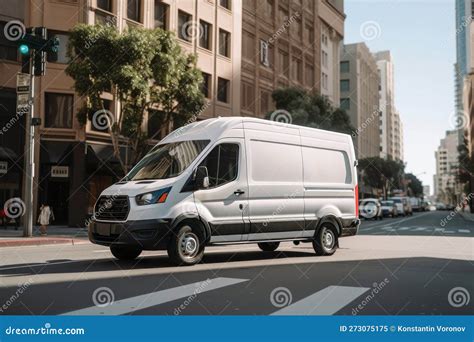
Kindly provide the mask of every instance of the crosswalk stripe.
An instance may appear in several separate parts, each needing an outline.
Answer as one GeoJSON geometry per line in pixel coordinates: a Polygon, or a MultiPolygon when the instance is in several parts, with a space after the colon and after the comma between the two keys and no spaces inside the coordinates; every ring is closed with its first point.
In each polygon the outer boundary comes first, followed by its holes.
{"type": "Polygon", "coordinates": [[[359,287],[337,286],[329,286],[303,299],[275,312],[271,315],[332,315],[369,290],[369,288],[359,287]]]}
{"type": "Polygon", "coordinates": [[[458,229],[458,232],[461,233],[465,233],[469,234],[471,231],[466,229],[458,229]]]}
{"type": "Polygon", "coordinates": [[[248,281],[248,279],[222,278],[216,278],[194,283],[159,291],[120,300],[114,302],[107,306],[102,307],[94,306],[65,313],[62,315],[121,315],[155,306],[182,298],[199,295],[199,294],[221,288],[248,281]]]}

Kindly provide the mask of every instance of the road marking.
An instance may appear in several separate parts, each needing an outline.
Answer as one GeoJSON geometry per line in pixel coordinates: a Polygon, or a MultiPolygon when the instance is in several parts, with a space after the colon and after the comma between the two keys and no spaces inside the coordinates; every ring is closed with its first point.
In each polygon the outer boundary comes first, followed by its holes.
{"type": "Polygon", "coordinates": [[[273,315],[332,315],[369,290],[370,288],[341,286],[329,286],[315,293],[282,309],[271,314],[273,315]]]}
{"type": "Polygon", "coordinates": [[[443,231],[444,234],[455,234],[455,231],[447,230],[443,231]]]}
{"type": "Polygon", "coordinates": [[[417,228],[416,228],[412,231],[424,231],[428,228],[424,227],[419,227],[417,228]]]}
{"type": "Polygon", "coordinates": [[[467,233],[467,234],[471,233],[471,231],[466,229],[458,229],[458,232],[461,233],[467,233]]]}
{"type": "Polygon", "coordinates": [[[403,231],[412,229],[409,227],[400,227],[402,228],[397,228],[397,230],[403,231]]]}
{"type": "Polygon", "coordinates": [[[109,305],[104,307],[94,306],[65,313],[61,315],[121,315],[155,306],[182,298],[200,295],[198,294],[248,281],[248,279],[222,278],[214,278],[206,281],[193,283],[181,286],[159,291],[120,300],[116,301],[109,305]]]}

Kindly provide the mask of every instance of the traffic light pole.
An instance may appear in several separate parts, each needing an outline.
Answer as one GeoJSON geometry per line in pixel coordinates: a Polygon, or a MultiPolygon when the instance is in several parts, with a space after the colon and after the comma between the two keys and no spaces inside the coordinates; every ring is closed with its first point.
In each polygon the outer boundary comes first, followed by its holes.
{"type": "Polygon", "coordinates": [[[34,96],[35,92],[34,81],[34,65],[33,60],[34,56],[30,56],[30,87],[28,112],[26,119],[26,133],[25,156],[25,166],[26,166],[24,190],[25,206],[24,225],[24,229],[23,233],[24,237],[32,237],[33,233],[34,213],[34,199],[33,192],[35,165],[34,159],[35,153],[35,130],[32,124],[32,119],[34,115],[34,96]]]}

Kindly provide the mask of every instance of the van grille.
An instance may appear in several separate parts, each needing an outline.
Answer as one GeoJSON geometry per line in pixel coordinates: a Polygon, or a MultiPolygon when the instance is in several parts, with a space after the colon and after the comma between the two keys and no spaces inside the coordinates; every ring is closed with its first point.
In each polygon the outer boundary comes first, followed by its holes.
{"type": "Polygon", "coordinates": [[[128,196],[101,196],[97,202],[94,211],[94,215],[95,219],[99,220],[110,221],[124,221],[127,219],[129,211],[129,201],[128,196]]]}

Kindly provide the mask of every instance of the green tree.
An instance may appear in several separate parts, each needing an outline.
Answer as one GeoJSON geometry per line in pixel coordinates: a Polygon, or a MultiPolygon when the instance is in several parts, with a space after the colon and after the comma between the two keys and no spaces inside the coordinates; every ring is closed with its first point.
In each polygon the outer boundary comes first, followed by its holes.
{"type": "Polygon", "coordinates": [[[146,151],[148,137],[152,132],[147,132],[143,125],[146,112],[150,115],[160,115],[160,121],[168,133],[177,124],[183,124],[194,116],[198,116],[206,101],[201,91],[202,75],[196,65],[196,56],[183,53],[172,33],[159,29],[152,30],[140,28],[132,28],[120,34],[112,25],[98,25],[94,26],[81,24],[75,27],[70,34],[68,53],[72,59],[65,72],[74,79],[76,92],[84,98],[84,104],[77,116],[79,122],[84,126],[89,119],[95,124],[97,120],[107,121],[115,156],[120,162],[124,173],[128,172],[128,165],[135,164],[146,151]],[[120,101],[120,115],[113,117],[104,109],[103,93],[111,93],[115,99],[120,101]],[[122,160],[119,146],[125,142],[132,150],[130,161],[122,160]],[[98,118],[105,113],[109,115],[98,118]]]}
{"type": "Polygon", "coordinates": [[[408,189],[410,193],[411,196],[415,197],[419,197],[423,196],[423,185],[421,181],[414,175],[411,173],[405,174],[405,178],[408,184],[408,189]]]}
{"type": "Polygon", "coordinates": [[[389,159],[385,159],[378,157],[372,157],[359,160],[359,170],[362,175],[362,181],[367,185],[377,189],[382,189],[385,198],[387,198],[390,192],[401,187],[401,182],[404,172],[404,164],[400,162],[389,159]]]}
{"type": "MultiPolygon", "coordinates": [[[[355,131],[351,125],[349,117],[345,111],[339,108],[334,108],[326,97],[320,95],[314,92],[309,92],[303,89],[295,87],[276,89],[272,94],[277,110],[283,110],[287,112],[291,115],[290,119],[293,124],[350,134],[355,131]]],[[[268,119],[274,119],[274,112],[266,114],[268,119]]]]}
{"type": "MultiPolygon", "coordinates": [[[[474,194],[474,155],[470,155],[468,147],[468,143],[467,139],[464,139],[463,143],[457,147],[459,152],[458,161],[459,166],[458,171],[457,178],[460,183],[464,185],[464,192],[467,194],[474,194]]],[[[474,212],[474,199],[468,195],[468,203],[472,212],[474,212]]]]}

